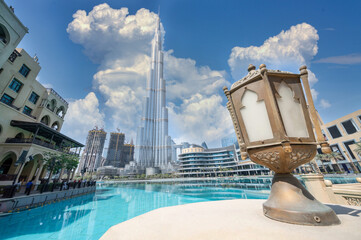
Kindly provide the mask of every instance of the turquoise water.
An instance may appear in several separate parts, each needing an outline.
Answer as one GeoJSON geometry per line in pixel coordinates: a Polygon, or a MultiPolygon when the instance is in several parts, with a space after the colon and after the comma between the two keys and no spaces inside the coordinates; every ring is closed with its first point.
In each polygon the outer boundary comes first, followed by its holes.
{"type": "Polygon", "coordinates": [[[29,210],[11,214],[11,215],[0,217],[0,239],[8,239],[25,240],[34,239],[38,240],[47,239],[67,239],[69,240],[98,239],[112,226],[142,214],[158,208],[183,204],[207,201],[225,200],[246,198],[249,199],[268,199],[267,191],[250,190],[228,187],[217,184],[193,184],[188,184],[98,184],[96,193],[87,195],[29,210]]]}

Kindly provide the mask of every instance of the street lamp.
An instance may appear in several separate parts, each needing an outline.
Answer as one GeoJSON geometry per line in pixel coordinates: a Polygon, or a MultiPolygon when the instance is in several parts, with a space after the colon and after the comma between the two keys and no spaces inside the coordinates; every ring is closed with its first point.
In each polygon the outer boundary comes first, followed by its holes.
{"type": "Polygon", "coordinates": [[[266,65],[262,64],[258,70],[251,64],[248,68],[248,75],[233,84],[230,90],[224,86],[224,91],[228,99],[227,107],[231,116],[243,159],[248,155],[252,161],[270,168],[275,173],[269,198],[263,205],[264,214],[271,219],[290,223],[308,225],[332,225],[341,223],[333,210],[316,200],[291,173],[295,168],[312,160],[316,154],[317,144],[320,144],[323,152],[330,152],[329,146],[324,140],[319,124],[309,88],[307,70],[306,66],[300,67],[301,74],[266,69],[266,65]],[[309,105],[308,110],[300,78],[302,79],[309,105]],[[313,126],[317,134],[317,143],[313,131],[313,126]],[[310,113],[313,121],[312,125],[310,113]]]}

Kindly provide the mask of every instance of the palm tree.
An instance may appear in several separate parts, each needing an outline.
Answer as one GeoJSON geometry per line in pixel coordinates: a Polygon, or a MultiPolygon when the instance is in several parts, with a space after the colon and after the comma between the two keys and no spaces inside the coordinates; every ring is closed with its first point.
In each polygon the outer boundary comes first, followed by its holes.
{"type": "MultiPolygon", "coordinates": [[[[315,159],[312,159],[310,163],[311,165],[315,167],[317,174],[322,174],[322,172],[321,172],[317,163],[315,159]]],[[[322,159],[321,161],[322,165],[323,165],[322,159]]]]}
{"type": "Polygon", "coordinates": [[[356,142],[355,145],[356,145],[355,152],[359,155],[361,156],[361,140],[360,142],[356,142]]]}
{"type": "Polygon", "coordinates": [[[337,161],[337,160],[341,160],[344,159],[342,155],[338,152],[330,152],[332,153],[322,154],[317,154],[316,156],[321,162],[324,168],[323,161],[331,161],[331,163],[336,165],[338,169],[338,171],[342,171],[340,166],[337,161]]]}

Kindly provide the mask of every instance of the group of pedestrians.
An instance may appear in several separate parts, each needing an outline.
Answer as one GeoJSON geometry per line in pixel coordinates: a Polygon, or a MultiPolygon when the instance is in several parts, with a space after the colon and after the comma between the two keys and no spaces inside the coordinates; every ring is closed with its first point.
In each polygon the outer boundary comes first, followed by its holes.
{"type": "MultiPolygon", "coordinates": [[[[78,179],[80,180],[75,180],[72,182],[70,182],[67,180],[62,181],[60,185],[60,191],[65,190],[67,190],[72,187],[75,189],[76,188],[80,188],[85,187],[94,186],[96,182],[94,181],[90,181],[83,179],[78,179]]],[[[35,185],[33,184],[34,179],[32,179],[26,183],[25,186],[25,192],[23,192],[27,195],[31,195],[30,194],[35,185]]],[[[23,180],[19,180],[18,182],[13,185],[13,187],[16,192],[19,192],[21,188],[22,185],[24,185],[24,181],[23,180]]],[[[53,184],[53,188],[54,187],[56,183],[56,180],[53,184]]],[[[41,183],[45,185],[47,183],[41,183]]]]}
{"type": "MultiPolygon", "coordinates": [[[[23,192],[27,195],[30,195],[30,193],[34,184],[33,183],[34,178],[30,180],[26,183],[25,188],[25,192],[23,192]]],[[[19,192],[22,185],[23,181],[19,180],[18,182],[14,184],[14,185],[16,192],[19,192]]]]}

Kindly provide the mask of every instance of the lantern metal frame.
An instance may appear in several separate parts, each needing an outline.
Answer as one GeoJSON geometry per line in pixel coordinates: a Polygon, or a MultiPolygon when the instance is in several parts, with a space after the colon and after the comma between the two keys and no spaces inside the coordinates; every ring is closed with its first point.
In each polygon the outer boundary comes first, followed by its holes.
{"type": "Polygon", "coordinates": [[[327,142],[318,133],[322,134],[316,114],[308,82],[308,74],[307,69],[304,65],[300,69],[301,73],[297,74],[276,70],[268,70],[265,64],[261,64],[258,70],[251,64],[248,68],[248,75],[233,84],[230,90],[225,86],[224,92],[228,99],[227,106],[231,116],[239,145],[241,150],[241,155],[242,159],[246,159],[247,155],[253,162],[266,166],[275,172],[270,197],[263,205],[264,213],[267,217],[280,221],[291,223],[307,225],[332,225],[341,223],[332,209],[322,204],[313,197],[291,173],[297,167],[310,161],[315,157],[317,145],[320,144],[323,152],[330,152],[327,142]],[[272,132],[273,138],[251,141],[250,140],[241,111],[244,107],[242,103],[243,96],[248,89],[258,95],[257,102],[264,101],[265,107],[272,132]],[[308,136],[299,137],[295,136],[288,136],[277,99],[281,97],[278,91],[281,84],[285,84],[293,93],[293,100],[301,105],[308,136]],[[303,91],[302,82],[305,89],[309,105],[308,106],[303,91]],[[317,135],[317,142],[313,131],[314,127],[317,135]]]}

